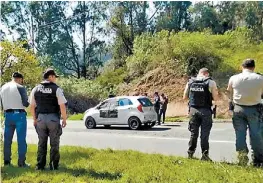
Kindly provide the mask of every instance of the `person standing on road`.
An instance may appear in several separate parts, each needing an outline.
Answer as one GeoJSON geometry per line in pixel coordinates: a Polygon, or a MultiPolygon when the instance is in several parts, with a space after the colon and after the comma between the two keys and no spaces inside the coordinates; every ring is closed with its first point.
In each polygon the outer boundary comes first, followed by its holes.
{"type": "Polygon", "coordinates": [[[209,157],[209,139],[210,133],[212,126],[213,121],[212,120],[212,112],[211,108],[213,99],[214,101],[218,100],[218,93],[216,83],[209,76],[209,72],[207,68],[200,69],[197,78],[191,78],[186,85],[184,93],[183,99],[189,99],[189,114],[190,118],[189,123],[189,128],[188,128],[191,133],[189,144],[188,155],[189,158],[193,158],[197,145],[197,141],[199,134],[199,129],[201,126],[201,142],[202,156],[201,160],[212,161],[209,157]]]}
{"type": "Polygon", "coordinates": [[[7,83],[2,86],[0,94],[1,103],[1,107],[4,111],[5,120],[4,125],[5,123],[4,136],[4,166],[11,165],[11,147],[15,129],[17,134],[18,150],[18,167],[28,167],[29,165],[25,163],[26,157],[27,147],[26,138],[27,130],[27,126],[26,113],[25,108],[29,106],[27,93],[25,88],[22,86],[23,82],[23,75],[15,71],[12,76],[12,81],[7,83]]]}
{"type": "Polygon", "coordinates": [[[160,125],[161,124],[160,121],[161,121],[160,116],[160,97],[157,91],[156,93],[155,91],[154,96],[154,108],[156,112],[157,116],[157,124],[160,125]]]}
{"type": "Polygon", "coordinates": [[[60,137],[62,134],[62,130],[60,122],[60,115],[62,115],[62,127],[64,128],[66,125],[67,114],[66,113],[66,104],[67,102],[61,89],[58,85],[55,84],[57,76],[53,69],[47,69],[44,73],[44,81],[42,82],[32,90],[30,97],[31,111],[38,136],[39,140],[38,145],[37,159],[37,163],[36,170],[44,170],[46,164],[47,146],[48,136],[50,139],[50,147],[51,145],[50,154],[50,170],[57,170],[59,165],[60,156],[59,149],[60,137]]]}
{"type": "Polygon", "coordinates": [[[230,78],[227,90],[229,91],[230,95],[229,97],[234,106],[233,113],[233,126],[235,130],[236,136],[236,150],[238,153],[239,165],[247,165],[249,160],[247,156],[249,151],[247,146],[246,139],[247,129],[248,127],[251,140],[251,144],[253,152],[253,166],[263,166],[263,147],[262,126],[260,114],[260,110],[261,96],[263,93],[263,77],[258,74],[254,73],[255,65],[255,60],[251,59],[244,60],[242,65],[243,69],[242,73],[235,75],[230,78]]]}
{"type": "Polygon", "coordinates": [[[168,102],[168,97],[163,94],[161,94],[160,101],[160,119],[162,115],[163,117],[163,122],[162,123],[166,122],[165,121],[166,113],[168,102]]]}

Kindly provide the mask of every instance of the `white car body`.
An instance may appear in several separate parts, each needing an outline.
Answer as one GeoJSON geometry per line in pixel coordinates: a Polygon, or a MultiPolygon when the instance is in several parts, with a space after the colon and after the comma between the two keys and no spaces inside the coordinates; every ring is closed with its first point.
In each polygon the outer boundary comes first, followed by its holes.
{"type": "Polygon", "coordinates": [[[157,121],[157,115],[154,109],[154,107],[150,100],[147,97],[143,96],[119,96],[117,97],[110,98],[105,100],[95,107],[93,108],[88,109],[85,113],[85,114],[83,119],[85,123],[87,119],[88,118],[92,117],[95,121],[96,125],[128,125],[129,123],[128,122],[131,117],[135,117],[139,119],[141,124],[152,124],[152,126],[154,126],[156,121],[157,121]]]}

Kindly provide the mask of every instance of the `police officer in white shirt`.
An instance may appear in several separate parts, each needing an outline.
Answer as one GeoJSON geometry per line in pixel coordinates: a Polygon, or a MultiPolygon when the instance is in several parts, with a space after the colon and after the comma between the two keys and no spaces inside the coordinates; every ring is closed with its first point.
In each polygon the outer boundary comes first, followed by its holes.
{"type": "Polygon", "coordinates": [[[254,156],[253,159],[253,165],[258,167],[263,165],[263,145],[262,126],[260,114],[260,110],[261,96],[263,93],[263,78],[261,75],[254,73],[255,65],[255,61],[252,59],[245,59],[242,65],[243,69],[242,73],[235,75],[230,78],[228,86],[228,90],[230,93],[230,99],[234,106],[233,113],[233,125],[235,130],[236,136],[236,150],[238,153],[239,165],[246,165],[249,160],[247,156],[249,150],[246,143],[246,139],[247,129],[249,129],[250,138],[254,156]]]}

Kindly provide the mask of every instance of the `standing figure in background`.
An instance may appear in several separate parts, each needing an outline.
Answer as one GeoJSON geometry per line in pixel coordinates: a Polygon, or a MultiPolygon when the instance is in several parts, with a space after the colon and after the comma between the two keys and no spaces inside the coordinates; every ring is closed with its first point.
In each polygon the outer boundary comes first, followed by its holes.
{"type": "Polygon", "coordinates": [[[160,116],[160,97],[157,91],[156,93],[155,91],[154,96],[154,108],[156,112],[157,116],[157,124],[160,125],[161,124],[160,121],[161,121],[160,116]]]}
{"type": "Polygon", "coordinates": [[[161,94],[160,101],[160,119],[163,115],[163,122],[161,123],[164,123],[165,122],[166,112],[168,104],[168,97],[163,94],[161,94]]]}

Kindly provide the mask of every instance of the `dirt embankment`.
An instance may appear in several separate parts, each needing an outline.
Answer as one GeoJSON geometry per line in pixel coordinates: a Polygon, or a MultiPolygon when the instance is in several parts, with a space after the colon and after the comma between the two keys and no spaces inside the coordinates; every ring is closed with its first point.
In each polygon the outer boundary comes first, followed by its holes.
{"type": "MultiPolygon", "coordinates": [[[[164,70],[161,68],[157,68],[157,69],[150,71],[135,83],[127,85],[121,85],[119,91],[120,91],[119,95],[132,95],[136,93],[141,93],[139,94],[148,93],[149,98],[153,98],[153,93],[157,90],[160,94],[163,93],[168,96],[169,102],[167,112],[167,116],[186,116],[188,112],[187,102],[182,100],[182,97],[186,82],[187,82],[187,76],[181,76],[171,70],[164,70]]],[[[225,88],[219,89],[220,101],[217,102],[217,116],[221,118],[228,118],[229,116],[227,111],[228,107],[228,99],[225,93],[225,88]]],[[[216,79],[215,77],[215,81],[217,81],[216,79]]]]}

